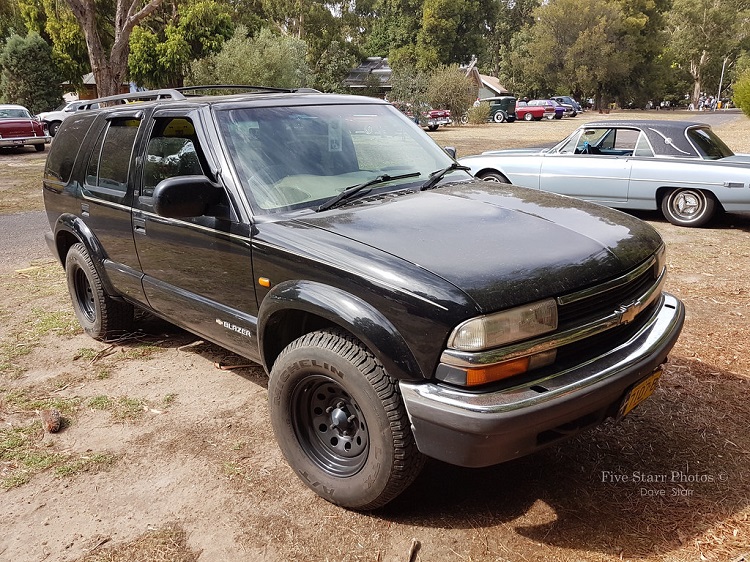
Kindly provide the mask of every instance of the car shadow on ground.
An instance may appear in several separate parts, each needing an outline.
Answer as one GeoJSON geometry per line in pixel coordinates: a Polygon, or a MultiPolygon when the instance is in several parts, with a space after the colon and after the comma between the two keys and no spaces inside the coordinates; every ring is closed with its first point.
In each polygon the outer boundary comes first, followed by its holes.
{"type": "Polygon", "coordinates": [[[202,338],[145,311],[136,310],[135,317],[135,331],[116,341],[107,342],[127,348],[148,345],[164,349],[170,349],[182,352],[195,354],[210,362],[218,369],[231,372],[265,389],[268,385],[268,379],[262,366],[202,338]]]}
{"type": "Polygon", "coordinates": [[[750,501],[750,484],[745,471],[750,462],[750,441],[746,428],[750,407],[745,399],[750,381],[692,360],[676,357],[666,370],[656,394],[618,424],[611,421],[562,444],[521,459],[485,469],[466,469],[431,461],[412,487],[376,516],[399,524],[443,528],[498,528],[484,539],[498,541],[499,547],[489,551],[502,552],[515,541],[522,543],[524,538],[552,546],[626,557],[661,555],[688,545],[703,544],[728,528],[727,536],[720,536],[724,552],[743,552],[745,537],[731,535],[731,518],[739,517],[750,501]]]}

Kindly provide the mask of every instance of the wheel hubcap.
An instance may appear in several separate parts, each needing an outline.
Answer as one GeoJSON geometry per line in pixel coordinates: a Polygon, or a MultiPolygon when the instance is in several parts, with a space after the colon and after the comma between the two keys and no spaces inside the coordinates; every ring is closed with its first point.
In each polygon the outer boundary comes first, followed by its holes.
{"type": "Polygon", "coordinates": [[[699,196],[692,191],[680,192],[675,198],[673,205],[676,214],[686,218],[692,218],[700,214],[702,207],[702,202],[699,196]]]}
{"type": "Polygon", "coordinates": [[[350,476],[357,473],[365,464],[369,450],[369,435],[364,416],[357,402],[335,381],[325,376],[317,375],[309,378],[295,390],[293,399],[294,409],[294,425],[298,440],[306,454],[323,469],[336,476],[350,476]]]}

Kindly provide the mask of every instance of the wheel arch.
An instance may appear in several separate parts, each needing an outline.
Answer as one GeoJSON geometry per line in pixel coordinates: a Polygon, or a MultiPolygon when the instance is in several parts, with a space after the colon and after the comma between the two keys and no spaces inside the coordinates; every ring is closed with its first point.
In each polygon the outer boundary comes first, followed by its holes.
{"type": "MultiPolygon", "coordinates": [[[[661,209],[662,202],[667,195],[672,191],[679,189],[684,189],[684,187],[670,186],[660,186],[656,191],[655,200],[657,209],[661,209]]],[[[696,188],[697,189],[713,199],[716,206],[716,212],[724,214],[725,210],[721,202],[712,189],[701,187],[696,188]]]]}
{"type": "Polygon", "coordinates": [[[281,352],[289,343],[309,332],[331,327],[341,328],[355,337],[373,353],[392,377],[399,379],[417,380],[423,378],[424,374],[406,342],[393,324],[380,312],[361,298],[334,287],[311,281],[290,281],[276,286],[264,299],[259,312],[258,327],[259,349],[263,366],[269,372],[281,352]]]}
{"type": "Polygon", "coordinates": [[[64,268],[67,254],[71,247],[78,243],[82,243],[86,249],[98,273],[106,292],[110,295],[116,295],[117,293],[112,286],[105,270],[101,265],[106,256],[103,248],[97,239],[85,223],[77,215],[65,214],[58,218],[54,231],[54,246],[58,260],[64,268]]]}
{"type": "Polygon", "coordinates": [[[499,175],[505,178],[507,183],[512,185],[512,182],[508,178],[507,174],[505,174],[502,170],[490,167],[485,167],[475,172],[474,176],[479,179],[484,175],[490,173],[499,175]]]}

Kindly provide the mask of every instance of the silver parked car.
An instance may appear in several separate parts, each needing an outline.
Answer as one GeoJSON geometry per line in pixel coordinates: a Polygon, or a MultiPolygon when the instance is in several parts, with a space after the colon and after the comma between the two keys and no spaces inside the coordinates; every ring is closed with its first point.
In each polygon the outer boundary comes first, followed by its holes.
{"type": "Polygon", "coordinates": [[[679,121],[635,120],[586,123],[568,137],[550,149],[498,150],[460,159],[460,163],[469,167],[474,175],[485,180],[503,182],[567,195],[621,209],[660,210],[671,223],[683,226],[703,226],[719,211],[750,211],[750,156],[734,154],[707,124],[679,121]]]}

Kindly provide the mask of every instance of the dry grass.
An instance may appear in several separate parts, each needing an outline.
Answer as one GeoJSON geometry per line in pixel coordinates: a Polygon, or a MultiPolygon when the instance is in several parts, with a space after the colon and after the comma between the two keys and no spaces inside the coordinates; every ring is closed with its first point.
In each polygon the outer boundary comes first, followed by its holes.
{"type": "Polygon", "coordinates": [[[110,546],[102,546],[110,540],[106,537],[99,539],[97,544],[93,547],[92,552],[78,559],[77,562],[195,562],[198,558],[198,554],[187,547],[187,536],[185,532],[179,525],[173,524],[157,529],[150,529],[135,540],[126,544],[110,546]]]}

